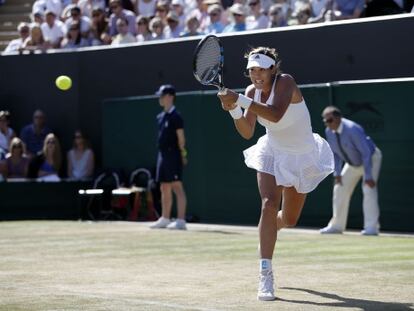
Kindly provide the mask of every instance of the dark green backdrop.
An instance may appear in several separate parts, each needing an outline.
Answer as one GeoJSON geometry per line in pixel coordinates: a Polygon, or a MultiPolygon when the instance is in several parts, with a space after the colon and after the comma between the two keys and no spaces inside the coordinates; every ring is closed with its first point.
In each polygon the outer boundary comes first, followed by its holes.
{"type": "MultiPolygon", "coordinates": [[[[255,143],[258,137],[264,134],[264,129],[258,126],[254,138],[246,142],[236,133],[230,116],[222,110],[214,93],[179,93],[175,104],[185,119],[185,129],[189,154],[189,164],[185,170],[184,181],[188,196],[188,212],[199,217],[204,222],[243,224],[256,224],[259,216],[260,200],[257,191],[255,172],[245,167],[241,151],[255,143]]],[[[413,169],[414,133],[408,129],[414,108],[409,105],[409,99],[414,98],[414,80],[400,80],[398,81],[383,81],[327,84],[302,86],[301,88],[311,114],[314,131],[324,136],[324,130],[320,115],[325,105],[334,104],[341,108],[345,116],[361,124],[383,152],[383,163],[379,185],[382,230],[414,231],[414,203],[410,190],[414,184],[411,180],[413,169]]],[[[105,167],[132,169],[138,167],[154,168],[156,155],[156,137],[157,133],[155,117],[161,109],[155,96],[130,98],[112,99],[104,101],[102,108],[103,127],[102,131],[103,161],[105,167]]],[[[318,188],[309,195],[299,225],[323,227],[331,217],[331,202],[332,180],[329,176],[318,188]]],[[[348,223],[348,228],[362,228],[362,197],[359,183],[352,199],[348,223]]]]}

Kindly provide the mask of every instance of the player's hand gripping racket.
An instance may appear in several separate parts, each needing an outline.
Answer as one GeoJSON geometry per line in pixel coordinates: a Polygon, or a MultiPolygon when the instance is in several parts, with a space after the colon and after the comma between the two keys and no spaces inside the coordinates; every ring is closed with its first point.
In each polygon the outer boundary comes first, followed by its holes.
{"type": "Polygon", "coordinates": [[[193,73],[195,77],[201,84],[214,86],[219,89],[219,94],[226,95],[226,89],[223,83],[223,76],[224,56],[223,47],[218,37],[212,35],[208,35],[199,42],[194,53],[193,66],[193,73]]]}

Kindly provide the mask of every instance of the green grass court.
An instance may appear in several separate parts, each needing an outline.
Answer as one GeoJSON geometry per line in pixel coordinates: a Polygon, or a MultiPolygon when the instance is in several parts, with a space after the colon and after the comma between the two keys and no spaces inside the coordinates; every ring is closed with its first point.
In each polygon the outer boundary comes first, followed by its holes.
{"type": "Polygon", "coordinates": [[[24,221],[20,222],[2,222],[0,226],[0,310],[200,310],[204,311],[225,310],[365,310],[373,311],[414,310],[414,236],[404,235],[382,235],[378,237],[367,237],[354,233],[339,235],[322,236],[315,230],[288,229],[280,233],[274,261],[278,300],[271,302],[260,302],[256,300],[258,273],[256,227],[247,227],[189,224],[189,231],[150,230],[147,223],[109,222],[100,223],[59,221],[24,221]]]}

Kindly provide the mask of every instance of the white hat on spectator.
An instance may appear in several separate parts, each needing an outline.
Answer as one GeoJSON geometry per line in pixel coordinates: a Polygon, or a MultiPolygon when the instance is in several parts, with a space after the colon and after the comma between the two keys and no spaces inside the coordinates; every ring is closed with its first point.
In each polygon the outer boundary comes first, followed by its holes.
{"type": "Polygon", "coordinates": [[[234,3],[229,9],[229,10],[231,13],[245,16],[246,15],[246,11],[245,6],[239,3],[234,3]]]}
{"type": "Polygon", "coordinates": [[[207,10],[209,15],[210,13],[214,12],[221,12],[222,10],[221,6],[217,4],[212,4],[214,5],[210,5],[207,10]]]}
{"type": "Polygon", "coordinates": [[[167,21],[170,20],[172,20],[176,22],[179,22],[180,20],[178,16],[174,11],[170,11],[167,15],[167,21]]]}
{"type": "Polygon", "coordinates": [[[184,5],[184,1],[182,0],[172,0],[171,5],[178,5],[182,7],[186,6],[184,5]]]}

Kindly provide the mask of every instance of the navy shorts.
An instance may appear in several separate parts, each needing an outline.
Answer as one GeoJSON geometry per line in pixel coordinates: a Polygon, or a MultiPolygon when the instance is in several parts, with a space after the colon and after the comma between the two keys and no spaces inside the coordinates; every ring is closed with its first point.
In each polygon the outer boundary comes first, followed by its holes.
{"type": "Polygon", "coordinates": [[[167,182],[182,181],[182,162],[181,155],[179,150],[173,150],[171,151],[163,151],[158,153],[156,179],[157,182],[167,182]]]}

